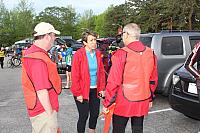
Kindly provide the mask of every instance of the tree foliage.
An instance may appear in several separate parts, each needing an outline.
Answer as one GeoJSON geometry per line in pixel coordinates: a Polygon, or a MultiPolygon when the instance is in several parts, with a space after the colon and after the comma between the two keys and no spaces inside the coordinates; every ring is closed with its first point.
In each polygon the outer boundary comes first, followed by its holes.
{"type": "Polygon", "coordinates": [[[40,12],[38,16],[36,16],[35,23],[36,24],[43,21],[50,23],[55,26],[56,29],[60,30],[61,34],[64,35],[72,35],[72,37],[75,33],[74,27],[75,27],[76,18],[76,14],[74,9],[70,6],[66,7],[48,7],[43,10],[45,11],[40,12]]]}
{"type": "Polygon", "coordinates": [[[54,25],[56,29],[60,30],[62,35],[72,36],[75,39],[79,39],[82,32],[86,29],[90,29],[96,31],[99,35],[101,37],[115,36],[118,32],[118,28],[133,22],[138,24],[141,26],[142,32],[158,32],[162,30],[198,30],[200,26],[200,0],[125,0],[125,3],[120,5],[114,6],[112,5],[105,10],[102,14],[95,15],[92,10],[87,10],[81,14],[77,14],[72,6],[60,7],[55,6],[51,7],[47,7],[37,15],[32,8],[32,3],[29,3],[29,0],[19,0],[19,4],[11,10],[6,9],[3,0],[0,0],[0,38],[1,44],[6,46],[11,45],[16,41],[27,38],[32,36],[33,29],[36,24],[42,21],[48,22],[54,25]]]}
{"type": "MultiPolygon", "coordinates": [[[[32,31],[33,17],[33,11],[30,4],[27,3],[27,0],[20,0],[20,1],[17,7],[11,11],[6,10],[4,7],[1,7],[1,9],[3,9],[0,14],[3,14],[2,23],[1,25],[3,26],[1,29],[0,33],[1,37],[0,39],[2,44],[6,46],[11,45],[17,40],[20,40],[31,36],[32,31]]],[[[1,1],[1,6],[3,5],[3,1],[1,1]]]]}
{"type": "Polygon", "coordinates": [[[134,19],[135,22],[140,24],[144,32],[159,32],[159,31],[164,29],[173,30],[194,30],[198,28],[196,27],[199,27],[198,21],[199,23],[199,12],[200,14],[199,5],[199,0],[128,0],[128,3],[131,8],[132,9],[137,13],[135,18],[134,19]]]}

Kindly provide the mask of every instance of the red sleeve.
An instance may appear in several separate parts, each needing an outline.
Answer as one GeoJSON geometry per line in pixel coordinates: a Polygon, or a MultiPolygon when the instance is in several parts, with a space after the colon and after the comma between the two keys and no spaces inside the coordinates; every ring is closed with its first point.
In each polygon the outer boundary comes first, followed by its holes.
{"type": "Polygon", "coordinates": [[[117,91],[118,91],[118,89],[122,82],[122,78],[125,62],[126,56],[126,52],[122,50],[118,50],[112,57],[112,66],[110,70],[107,82],[106,89],[106,96],[104,102],[103,100],[103,104],[106,108],[107,107],[113,103],[115,99],[117,91]]]}
{"type": "Polygon", "coordinates": [[[100,80],[99,78],[100,81],[100,91],[106,90],[105,89],[105,83],[106,85],[105,79],[106,81],[105,76],[105,72],[104,65],[102,60],[101,55],[99,55],[100,57],[99,56],[100,60],[100,71],[99,69],[100,73],[99,72],[100,76],[99,74],[100,80]]]}
{"type": "Polygon", "coordinates": [[[72,68],[71,72],[72,80],[72,86],[70,88],[71,91],[74,96],[79,96],[83,93],[81,93],[80,82],[80,72],[81,66],[80,68],[81,62],[81,58],[79,52],[78,54],[78,50],[73,56],[72,63],[72,68]]]}
{"type": "Polygon", "coordinates": [[[158,78],[157,65],[157,58],[155,54],[154,57],[154,65],[152,73],[150,79],[150,87],[152,92],[154,93],[156,89],[158,82],[158,78]]]}
{"type": "Polygon", "coordinates": [[[31,59],[33,60],[31,61],[29,66],[30,70],[29,73],[30,71],[31,78],[36,91],[44,89],[48,89],[52,88],[52,86],[50,82],[49,81],[48,73],[48,69],[45,63],[46,62],[44,62],[40,60],[37,60],[33,59],[35,60],[31,59]]]}

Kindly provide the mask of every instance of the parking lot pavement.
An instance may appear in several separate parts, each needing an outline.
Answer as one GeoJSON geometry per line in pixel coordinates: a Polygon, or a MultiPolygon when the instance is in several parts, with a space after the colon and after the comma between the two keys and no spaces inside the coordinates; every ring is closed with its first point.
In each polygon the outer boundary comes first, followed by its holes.
{"type": "MultiPolygon", "coordinates": [[[[0,69],[0,133],[31,133],[31,128],[24,101],[23,97],[23,93],[21,87],[21,68],[17,68],[11,69],[5,68],[4,70],[0,69]]],[[[149,116],[146,117],[144,123],[144,133],[197,133],[200,122],[189,118],[171,109],[169,106],[167,97],[162,96],[158,95],[153,104],[153,108],[150,111],[149,116]]],[[[59,96],[60,106],[60,110],[58,116],[58,121],[63,133],[76,133],[76,124],[78,117],[78,115],[75,103],[73,97],[69,89],[63,89],[61,95],[59,96]]],[[[104,120],[101,116],[98,120],[97,130],[96,133],[102,133],[103,126],[104,120]]],[[[130,121],[127,126],[126,133],[131,133],[130,121]]]]}
{"type": "MultiPolygon", "coordinates": [[[[168,100],[167,97],[165,97],[158,95],[154,103],[153,107],[150,111],[148,116],[145,118],[144,123],[144,133],[197,133],[198,127],[199,122],[195,120],[189,118],[171,109],[168,104],[168,100]]],[[[61,118],[61,116],[59,120],[62,128],[64,132],[69,133],[71,132],[74,133],[76,132],[76,122],[78,118],[78,114],[76,108],[73,98],[69,90],[64,89],[60,98],[61,104],[61,108],[60,112],[61,114],[65,114],[65,119],[61,118]]],[[[102,133],[102,132],[104,121],[103,117],[102,117],[98,119],[97,132],[98,133],[102,133]]],[[[126,133],[131,133],[131,130],[130,121],[127,126],[126,133]]]]}

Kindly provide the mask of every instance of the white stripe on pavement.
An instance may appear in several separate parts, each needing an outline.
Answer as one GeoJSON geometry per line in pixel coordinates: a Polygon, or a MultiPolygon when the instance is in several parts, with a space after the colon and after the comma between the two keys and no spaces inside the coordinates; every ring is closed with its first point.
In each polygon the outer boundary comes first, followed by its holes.
{"type": "MultiPolygon", "coordinates": [[[[170,108],[166,108],[168,109],[163,109],[154,111],[150,111],[148,114],[160,113],[161,112],[172,111],[174,109],[170,108]]],[[[103,117],[100,119],[103,121],[106,119],[103,117]]]]}
{"type": "Polygon", "coordinates": [[[169,111],[174,110],[171,108],[166,108],[168,109],[164,109],[153,111],[151,111],[147,114],[152,114],[157,113],[169,111]]]}

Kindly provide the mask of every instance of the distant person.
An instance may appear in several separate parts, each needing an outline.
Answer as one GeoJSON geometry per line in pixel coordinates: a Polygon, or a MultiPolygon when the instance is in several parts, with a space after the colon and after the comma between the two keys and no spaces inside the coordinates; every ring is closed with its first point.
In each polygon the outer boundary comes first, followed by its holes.
{"type": "Polygon", "coordinates": [[[107,113],[107,108],[115,102],[116,103],[115,107],[112,122],[113,120],[113,133],[125,133],[125,128],[130,117],[131,119],[131,125],[133,133],[143,133],[143,124],[144,116],[148,115],[149,108],[152,106],[152,101],[154,92],[156,88],[158,79],[157,74],[157,65],[155,57],[153,50],[147,47],[141,42],[139,40],[141,30],[137,24],[131,23],[126,25],[123,29],[123,33],[122,37],[125,47],[122,48],[116,51],[112,57],[112,65],[109,74],[106,87],[106,94],[105,99],[103,102],[104,107],[102,112],[107,113]]]}
{"type": "MultiPolygon", "coordinates": [[[[197,43],[192,51],[185,62],[185,67],[196,79],[197,90],[198,94],[198,99],[200,103],[200,42],[198,43],[197,43]],[[197,70],[194,66],[195,63],[197,63],[197,70]]],[[[198,133],[200,133],[200,125],[199,128],[198,133]]]]}
{"type": "Polygon", "coordinates": [[[6,52],[5,53],[4,47],[1,47],[0,52],[0,62],[2,70],[4,66],[4,60],[6,52]]]}
{"type": "Polygon", "coordinates": [[[65,44],[66,50],[62,52],[62,56],[65,58],[66,64],[66,81],[67,79],[66,86],[63,88],[69,89],[70,88],[71,78],[71,72],[72,58],[73,48],[72,50],[71,45],[72,44],[69,43],[65,44]]]}
{"type": "Polygon", "coordinates": [[[85,133],[85,128],[88,117],[89,115],[89,133],[95,133],[96,126],[99,113],[100,103],[100,96],[102,97],[106,96],[104,91],[105,87],[105,77],[104,68],[102,60],[100,51],[96,49],[97,45],[97,36],[94,32],[90,31],[89,31],[82,33],[82,40],[84,45],[85,46],[81,48],[73,55],[72,64],[72,85],[70,89],[71,89],[72,93],[74,96],[75,102],[78,110],[79,116],[77,124],[77,132],[80,133],[85,133]]]}
{"type": "Polygon", "coordinates": [[[124,46],[124,44],[122,40],[121,34],[119,34],[116,36],[116,40],[117,46],[119,46],[121,48],[125,47],[124,46]]]}
{"type": "Polygon", "coordinates": [[[56,45],[52,46],[52,47],[49,51],[51,58],[51,60],[57,64],[58,64],[59,61],[58,56],[58,51],[60,47],[59,45],[55,46],[56,45]]]}
{"type": "Polygon", "coordinates": [[[57,133],[58,127],[57,112],[58,114],[59,109],[58,94],[62,93],[61,92],[61,80],[59,75],[58,75],[56,63],[52,62],[48,55],[47,51],[51,48],[55,39],[55,34],[60,34],[60,32],[54,29],[54,27],[50,24],[45,22],[41,22],[35,26],[34,31],[34,41],[31,47],[24,51],[22,62],[22,87],[24,92],[24,96],[30,119],[32,126],[32,133],[57,133]]]}
{"type": "Polygon", "coordinates": [[[21,57],[22,53],[22,49],[18,44],[16,47],[15,56],[17,57],[21,57]]]}

